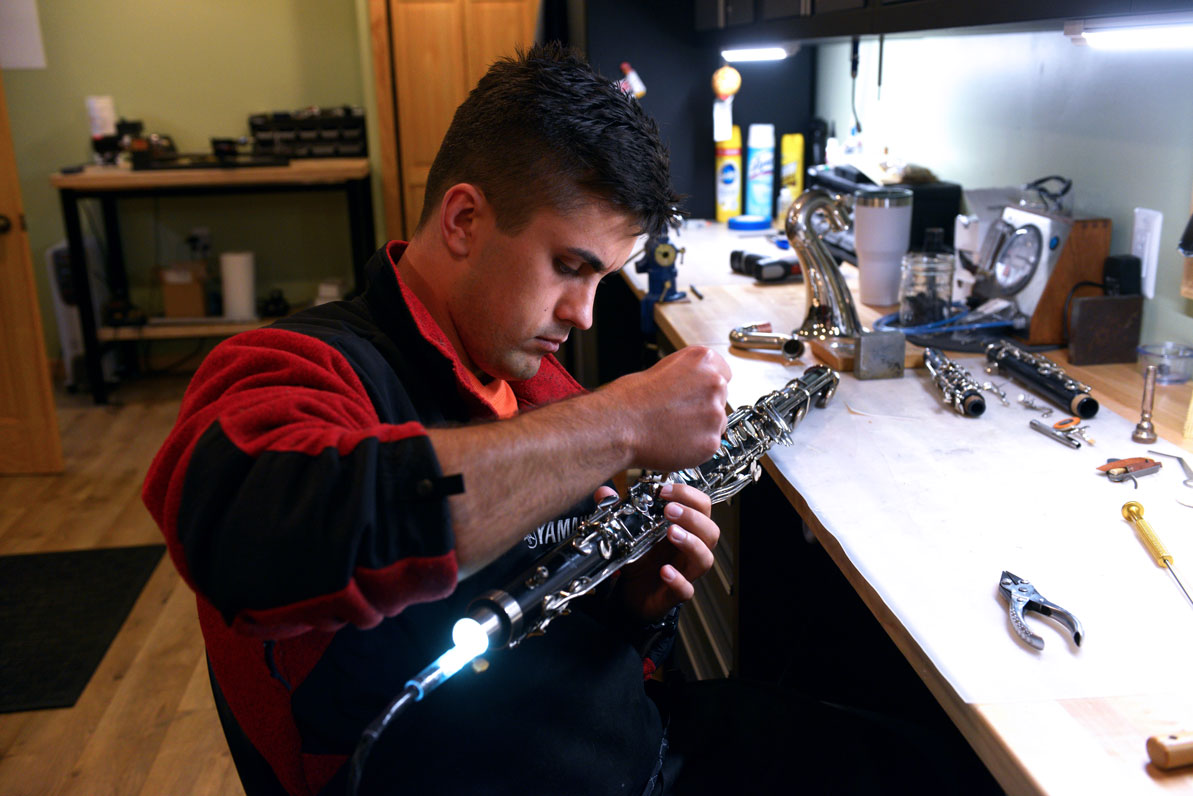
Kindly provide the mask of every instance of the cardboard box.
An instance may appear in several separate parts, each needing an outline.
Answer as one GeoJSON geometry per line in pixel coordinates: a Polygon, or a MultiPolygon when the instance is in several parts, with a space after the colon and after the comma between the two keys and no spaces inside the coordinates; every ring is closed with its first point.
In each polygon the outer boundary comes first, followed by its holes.
{"type": "Polygon", "coordinates": [[[206,313],[205,286],[207,275],[206,263],[198,261],[171,264],[161,268],[159,274],[164,315],[171,318],[205,317],[206,313]]]}

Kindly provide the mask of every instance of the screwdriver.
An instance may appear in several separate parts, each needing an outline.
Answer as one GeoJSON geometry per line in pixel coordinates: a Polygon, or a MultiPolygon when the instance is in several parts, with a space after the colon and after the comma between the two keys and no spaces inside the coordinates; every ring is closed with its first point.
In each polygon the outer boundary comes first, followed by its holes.
{"type": "Polygon", "coordinates": [[[1124,504],[1122,508],[1122,516],[1135,526],[1149,551],[1158,565],[1166,566],[1179,587],[1189,601],[1193,605],[1193,599],[1182,583],[1173,566],[1173,557],[1168,552],[1147,521],[1143,519],[1144,510],[1142,505],[1134,500],[1124,504]]]}

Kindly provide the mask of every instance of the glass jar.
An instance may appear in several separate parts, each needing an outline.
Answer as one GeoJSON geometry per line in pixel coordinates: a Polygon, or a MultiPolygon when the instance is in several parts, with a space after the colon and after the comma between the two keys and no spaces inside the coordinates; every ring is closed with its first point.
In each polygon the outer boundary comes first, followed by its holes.
{"type": "Polygon", "coordinates": [[[941,252],[913,252],[903,256],[900,292],[899,326],[913,327],[944,320],[952,314],[951,300],[954,269],[954,255],[941,252]]]}

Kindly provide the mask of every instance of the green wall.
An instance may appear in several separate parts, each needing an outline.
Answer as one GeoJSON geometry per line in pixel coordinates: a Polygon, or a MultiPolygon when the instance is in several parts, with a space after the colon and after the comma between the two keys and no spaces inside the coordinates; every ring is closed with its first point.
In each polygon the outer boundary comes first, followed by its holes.
{"type": "MultiPolygon", "coordinates": [[[[1143,342],[1171,340],[1193,345],[1193,302],[1179,296],[1183,261],[1175,246],[1189,218],[1193,178],[1193,50],[1113,53],[1075,46],[1062,34],[1059,22],[1055,32],[1045,32],[887,38],[883,60],[881,98],[878,91],[878,46],[875,38],[862,41],[856,101],[867,148],[888,146],[902,160],[930,167],[939,177],[972,188],[1016,186],[1053,173],[1074,179],[1076,211],[1112,220],[1112,253],[1129,253],[1134,207],[1152,208],[1164,214],[1154,299],[1145,303],[1143,342]]],[[[837,135],[844,137],[852,126],[848,43],[819,46],[816,113],[835,124],[837,135]]]]}
{"type": "MultiPolygon", "coordinates": [[[[364,105],[374,127],[371,76],[368,66],[366,0],[331,2],[327,0],[202,0],[109,0],[103,3],[37,0],[48,68],[35,70],[5,69],[3,75],[49,354],[56,359],[59,349],[44,262],[45,249],[65,237],[57,195],[47,180],[53,171],[90,159],[89,129],[84,97],[94,94],[112,95],[118,115],[144,121],[147,131],[169,134],[183,152],[210,152],[209,138],[247,135],[249,113],[311,106],[364,105]]],[[[160,298],[152,286],[152,266],[186,256],[183,240],[195,225],[210,228],[214,250],[249,249],[256,253],[258,295],[275,286],[283,289],[292,304],[311,300],[318,280],[332,276],[350,281],[352,272],[345,199],[340,194],[313,194],[123,200],[121,222],[133,300],[152,314],[160,310],[160,298]]]]}
{"type": "MultiPolygon", "coordinates": [[[[1155,299],[1146,303],[1143,339],[1193,343],[1193,303],[1178,294],[1183,261],[1174,248],[1188,215],[1193,179],[1193,91],[1193,52],[1107,54],[1073,46],[1059,32],[887,38],[880,99],[877,90],[877,41],[863,40],[856,102],[870,146],[890,145],[892,152],[969,188],[1017,185],[1048,173],[1073,176],[1079,211],[1110,217],[1114,225],[1112,251],[1128,251],[1133,207],[1150,207],[1165,213],[1155,299]]],[[[148,130],[169,134],[186,151],[207,151],[209,137],[245,135],[251,112],[317,105],[364,105],[375,152],[376,117],[368,39],[367,0],[278,0],[179,2],[175,0],[113,0],[100,4],[38,0],[47,69],[3,71],[49,354],[58,357],[57,337],[44,269],[44,250],[64,237],[58,199],[47,179],[53,171],[90,159],[85,95],[110,94],[120,115],[143,120],[148,130]]],[[[247,248],[257,253],[259,293],[280,286],[293,304],[309,301],[320,278],[352,276],[344,199],[336,194],[266,195],[122,201],[122,228],[134,299],[152,314],[161,306],[152,282],[152,266],[186,255],[182,241],[195,225],[211,229],[215,251],[247,248]]],[[[844,134],[850,126],[848,44],[818,46],[816,112],[844,134]]],[[[374,153],[374,200],[381,237],[378,162],[374,153]]]]}

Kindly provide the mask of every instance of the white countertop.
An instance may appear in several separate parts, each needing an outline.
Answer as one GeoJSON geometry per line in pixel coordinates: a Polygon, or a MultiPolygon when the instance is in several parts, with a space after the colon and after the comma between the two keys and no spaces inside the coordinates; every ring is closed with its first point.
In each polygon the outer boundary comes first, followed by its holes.
{"type": "MultiPolygon", "coordinates": [[[[1193,654],[1193,608],[1164,568],[1157,566],[1120,512],[1124,501],[1137,500],[1173,557],[1187,589],[1193,584],[1193,509],[1175,502],[1177,493],[1192,493],[1175,461],[1133,484],[1110,482],[1094,469],[1108,459],[1146,454],[1148,448],[1189,458],[1188,452],[1162,440],[1148,447],[1129,440],[1135,424],[1104,409],[1087,423],[1097,445],[1071,450],[1031,430],[1027,422],[1038,415],[1015,402],[1021,388],[997,377],[1012,405],[1004,406],[988,392],[986,414],[965,419],[944,405],[926,370],[915,370],[896,380],[860,381],[844,373],[836,397],[825,409],[812,409],[793,435],[794,446],[773,448],[769,457],[963,700],[975,703],[1090,697],[1191,690],[1189,672],[1193,654]],[[1087,638],[1078,649],[1060,624],[1029,612],[1028,623],[1047,643],[1043,651],[1032,650],[1013,633],[997,584],[1004,569],[1031,581],[1045,597],[1073,612],[1084,625],[1087,638]]],[[[730,404],[750,403],[799,374],[812,360],[788,366],[725,348],[720,349],[731,365],[730,404]]],[[[979,358],[955,359],[980,381],[985,378],[979,358]]]]}
{"type": "MultiPolygon", "coordinates": [[[[765,465],[797,512],[778,514],[772,524],[741,529],[755,535],[799,533],[801,517],[1004,787],[1015,793],[1138,793],[1156,790],[1193,792],[1193,769],[1164,773],[1148,765],[1143,743],[1147,736],[1190,729],[1193,712],[1193,609],[1166,569],[1156,564],[1120,510],[1127,500],[1138,500],[1188,588],[1193,585],[1193,509],[1177,503],[1176,495],[1191,495],[1177,461],[1160,457],[1163,470],[1132,483],[1112,483],[1095,469],[1107,459],[1143,455],[1152,449],[1193,460],[1193,447],[1179,433],[1173,396],[1182,419],[1189,399],[1186,386],[1158,391],[1156,407],[1167,439],[1148,446],[1131,442],[1143,380],[1124,364],[1084,368],[1103,407],[1087,426],[1096,443],[1073,451],[1028,428],[1034,414],[1015,401],[1025,388],[987,373],[976,355],[952,355],[980,381],[993,380],[1007,392],[1009,407],[987,392],[987,412],[980,418],[963,418],[944,404],[926,369],[908,369],[900,379],[861,381],[845,372],[834,400],[825,409],[812,408],[793,434],[793,446],[772,449],[765,465]],[[1003,569],[1032,581],[1044,597],[1073,612],[1083,624],[1086,638],[1079,649],[1060,623],[1029,612],[1025,621],[1046,643],[1035,651],[1015,634],[997,586],[1003,569]]],[[[800,323],[806,293],[801,285],[763,286],[729,270],[728,253],[736,248],[768,254],[781,251],[763,237],[736,236],[720,225],[698,221],[672,239],[688,251],[678,270],[678,288],[705,285],[706,299],[655,306],[656,320],[675,346],[702,343],[717,349],[734,370],[728,393],[731,406],[750,404],[816,363],[810,352],[789,365],[775,352],[730,349],[726,332],[740,323],[770,320],[782,334],[800,323]]],[[[857,304],[863,323],[891,310],[857,304]]],[[[630,266],[625,277],[640,295],[647,281],[630,266]]],[[[857,280],[853,265],[841,267],[848,284],[857,280]]],[[[807,610],[832,610],[812,603],[807,610]]]]}

